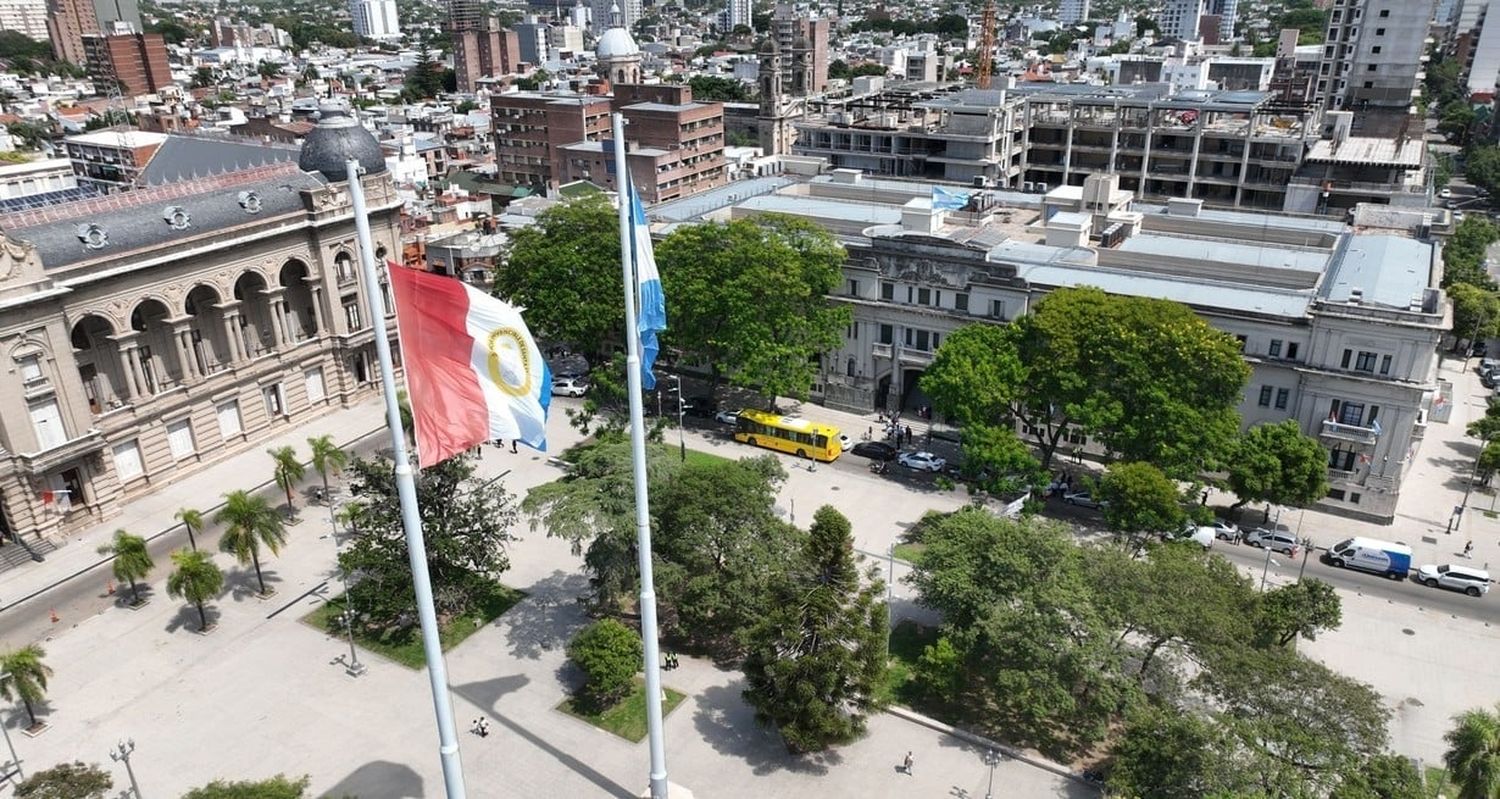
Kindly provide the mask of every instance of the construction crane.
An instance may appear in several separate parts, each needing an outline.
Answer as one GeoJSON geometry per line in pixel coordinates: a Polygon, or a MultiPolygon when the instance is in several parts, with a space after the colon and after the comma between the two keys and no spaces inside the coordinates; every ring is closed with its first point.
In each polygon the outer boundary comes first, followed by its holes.
{"type": "Polygon", "coordinates": [[[983,10],[981,24],[982,28],[979,46],[979,58],[977,80],[977,84],[980,89],[988,89],[990,86],[993,68],[994,53],[996,45],[996,10],[994,0],[987,0],[983,10]]]}

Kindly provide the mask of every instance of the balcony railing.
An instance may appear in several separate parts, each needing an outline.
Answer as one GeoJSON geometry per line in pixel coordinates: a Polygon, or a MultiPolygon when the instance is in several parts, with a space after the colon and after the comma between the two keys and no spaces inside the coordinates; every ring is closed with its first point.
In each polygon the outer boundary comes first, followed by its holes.
{"type": "Polygon", "coordinates": [[[1324,420],[1320,432],[1321,437],[1339,440],[1373,445],[1377,440],[1381,432],[1378,426],[1365,426],[1341,423],[1331,420],[1324,420]]]}

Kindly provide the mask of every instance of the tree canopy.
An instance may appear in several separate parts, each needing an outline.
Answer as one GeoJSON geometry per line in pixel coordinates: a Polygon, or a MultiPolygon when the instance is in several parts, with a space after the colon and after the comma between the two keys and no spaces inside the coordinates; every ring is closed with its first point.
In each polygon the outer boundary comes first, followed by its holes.
{"type": "Polygon", "coordinates": [[[577,634],[568,646],[568,656],[584,673],[587,678],[580,694],[594,708],[603,709],[611,706],[630,692],[634,679],[642,664],[642,641],[639,634],[613,618],[606,618],[592,623],[577,634]]]}
{"type": "Polygon", "coordinates": [[[754,96],[744,83],[734,79],[710,75],[695,75],[688,80],[695,101],[714,101],[744,103],[753,101],[754,96]]]}
{"type": "Polygon", "coordinates": [[[108,773],[96,765],[76,762],[61,764],[36,772],[16,786],[15,795],[19,799],[103,799],[107,791],[113,787],[113,781],[108,773]]]}
{"type": "Polygon", "coordinates": [[[236,781],[216,780],[204,786],[192,790],[185,794],[181,799],[303,799],[310,784],[310,778],[306,776],[293,780],[283,775],[278,775],[268,779],[252,781],[236,781]]]}
{"type": "Polygon", "coordinates": [[[1228,483],[1238,498],[1237,507],[1251,501],[1305,507],[1322,498],[1327,492],[1328,452],[1318,441],[1304,434],[1296,420],[1287,420],[1277,423],[1262,423],[1252,428],[1240,438],[1235,457],[1229,462],[1228,483]]]}
{"type": "Polygon", "coordinates": [[[1099,482],[1098,496],[1105,503],[1101,510],[1107,524],[1116,532],[1128,535],[1177,532],[1187,520],[1178,486],[1159,469],[1149,463],[1131,462],[1113,465],[1099,482]]]}
{"type": "Polygon", "coordinates": [[[763,214],[726,223],[707,223],[678,227],[655,248],[668,305],[667,344],[680,350],[686,358],[709,364],[716,382],[721,374],[735,385],[757,389],[766,397],[788,396],[804,400],[819,372],[815,357],[838,347],[853,315],[847,307],[830,303],[827,298],[841,283],[845,252],[832,235],[808,221],[779,215],[763,214]]]}

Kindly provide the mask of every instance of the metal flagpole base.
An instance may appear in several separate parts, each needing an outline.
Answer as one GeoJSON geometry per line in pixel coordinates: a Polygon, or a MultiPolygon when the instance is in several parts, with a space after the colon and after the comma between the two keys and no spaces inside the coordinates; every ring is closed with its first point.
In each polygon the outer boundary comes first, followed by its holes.
{"type": "MultiPolygon", "coordinates": [[[[694,799],[694,795],[690,790],[686,789],[675,783],[668,782],[668,790],[670,799],[694,799]]],[[[649,787],[648,787],[638,795],[640,799],[651,799],[652,795],[649,787]]]]}
{"type": "Polygon", "coordinates": [[[346,673],[352,677],[358,677],[364,675],[367,671],[367,666],[362,662],[357,662],[346,667],[346,673]]]}

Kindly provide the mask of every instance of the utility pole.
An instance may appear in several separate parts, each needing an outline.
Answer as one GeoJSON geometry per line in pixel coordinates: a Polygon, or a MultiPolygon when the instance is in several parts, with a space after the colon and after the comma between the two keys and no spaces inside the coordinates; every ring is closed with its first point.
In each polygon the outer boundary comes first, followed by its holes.
{"type": "MultiPolygon", "coordinates": [[[[4,764],[0,764],[0,778],[8,781],[13,775],[18,781],[25,779],[21,766],[21,761],[18,756],[8,732],[8,727],[0,722],[0,731],[3,735],[10,755],[10,760],[4,764]]],[[[8,673],[0,673],[0,684],[2,684],[12,676],[8,673]]]]}
{"type": "Polygon", "coordinates": [[[130,762],[131,755],[135,749],[135,744],[132,738],[118,743],[116,747],[108,752],[110,757],[114,762],[123,762],[127,770],[127,774],[131,784],[132,799],[143,799],[130,762]]]}
{"type": "Polygon", "coordinates": [[[995,769],[1001,759],[999,754],[993,749],[989,749],[986,754],[984,761],[989,768],[988,786],[986,792],[985,799],[993,799],[993,781],[995,769]]]}
{"type": "Polygon", "coordinates": [[[353,633],[353,626],[356,616],[353,603],[353,599],[347,579],[347,572],[339,558],[340,550],[337,538],[339,531],[331,495],[324,500],[329,504],[332,543],[334,547],[336,563],[339,568],[344,600],[344,610],[340,615],[346,629],[350,652],[345,672],[354,677],[359,677],[367,671],[367,667],[359,661],[353,633]]]}
{"type": "Polygon", "coordinates": [[[684,433],[685,405],[680,376],[676,375],[670,375],[670,378],[674,383],[673,391],[677,394],[680,458],[683,463],[686,459],[686,453],[684,433]]]}

